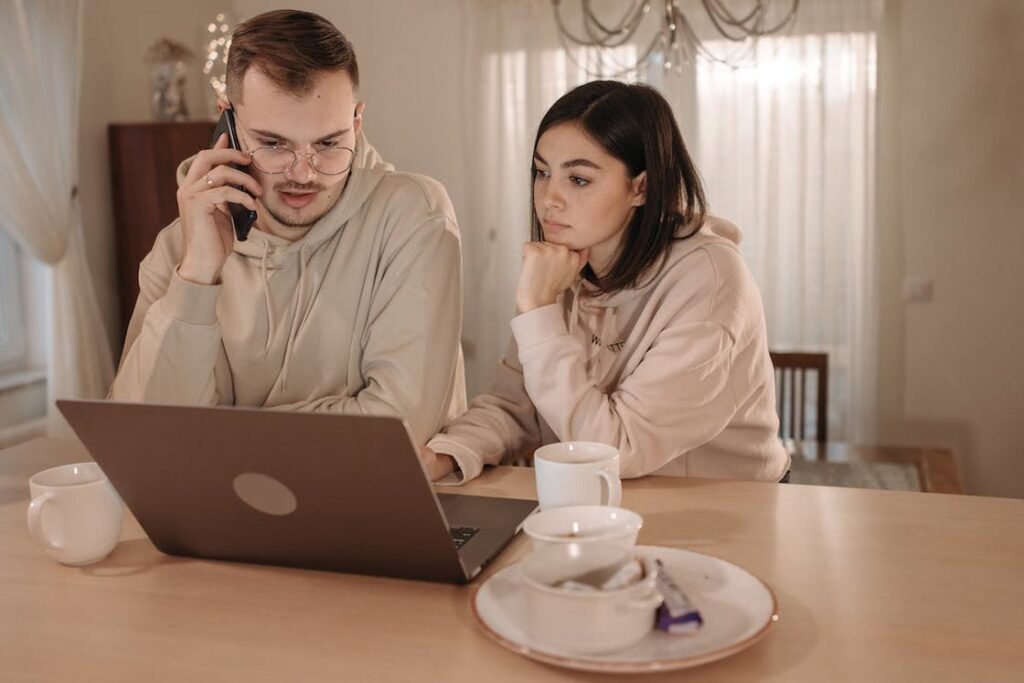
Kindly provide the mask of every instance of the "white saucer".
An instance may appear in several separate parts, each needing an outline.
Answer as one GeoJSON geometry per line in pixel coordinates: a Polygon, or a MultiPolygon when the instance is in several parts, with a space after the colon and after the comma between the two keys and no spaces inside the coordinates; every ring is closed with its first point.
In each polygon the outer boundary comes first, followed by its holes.
{"type": "Polygon", "coordinates": [[[510,565],[495,574],[477,588],[472,601],[473,611],[477,624],[488,637],[505,647],[529,658],[566,668],[598,672],[641,673],[682,669],[722,659],[750,647],[764,636],[777,617],[777,603],[771,590],[759,579],[740,567],[715,557],[685,550],[648,546],[636,546],[636,555],[660,559],[675,581],[702,613],[705,625],[694,635],[671,635],[654,629],[637,645],[617,653],[587,656],[572,654],[554,647],[537,643],[524,631],[525,615],[524,590],[520,584],[518,564],[510,565]]]}

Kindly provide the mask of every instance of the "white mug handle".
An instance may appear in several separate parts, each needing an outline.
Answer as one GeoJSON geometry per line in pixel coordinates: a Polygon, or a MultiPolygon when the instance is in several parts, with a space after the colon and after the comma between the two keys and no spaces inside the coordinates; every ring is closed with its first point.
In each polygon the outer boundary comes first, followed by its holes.
{"type": "Polygon", "coordinates": [[[41,513],[43,508],[46,503],[55,498],[54,494],[50,493],[44,493],[40,496],[33,498],[28,509],[27,516],[27,523],[31,534],[37,541],[49,549],[55,551],[64,548],[65,543],[57,543],[48,538],[42,529],[41,518],[41,513]]]}
{"type": "Polygon", "coordinates": [[[621,483],[619,477],[605,469],[600,469],[597,474],[605,481],[608,492],[607,500],[602,504],[613,507],[619,507],[621,502],[621,483]]]}

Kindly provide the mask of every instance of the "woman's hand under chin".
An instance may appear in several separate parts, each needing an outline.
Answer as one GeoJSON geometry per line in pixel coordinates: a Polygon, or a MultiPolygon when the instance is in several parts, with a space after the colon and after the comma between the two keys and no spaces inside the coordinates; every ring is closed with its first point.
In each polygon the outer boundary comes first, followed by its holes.
{"type": "Polygon", "coordinates": [[[587,262],[590,249],[575,251],[565,246],[547,242],[531,242],[524,244],[522,252],[522,266],[516,289],[516,302],[519,313],[525,313],[537,308],[555,303],[557,296],[570,287],[587,262]]]}

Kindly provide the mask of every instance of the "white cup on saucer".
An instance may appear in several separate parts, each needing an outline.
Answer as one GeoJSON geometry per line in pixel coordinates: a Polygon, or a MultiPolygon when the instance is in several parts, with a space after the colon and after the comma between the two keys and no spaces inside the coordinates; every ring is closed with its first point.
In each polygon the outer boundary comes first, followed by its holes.
{"type": "Polygon", "coordinates": [[[643,522],[642,516],[635,512],[624,508],[607,506],[587,505],[552,508],[538,512],[524,520],[523,531],[530,538],[533,549],[538,550],[549,545],[564,543],[605,543],[629,548],[635,545],[643,522]]]}
{"type": "Polygon", "coordinates": [[[538,501],[542,510],[573,505],[606,505],[617,507],[621,502],[621,483],[619,477],[619,452],[615,447],[600,443],[575,441],[553,443],[537,449],[534,454],[534,464],[538,501]]]}
{"type": "Polygon", "coordinates": [[[42,545],[47,554],[62,564],[73,565],[86,565],[102,560],[112,551],[120,539],[124,513],[124,504],[100,467],[94,461],[56,467],[40,472],[31,477],[29,484],[32,499],[27,512],[27,524],[32,537],[42,545]]]}
{"type": "Polygon", "coordinates": [[[656,611],[663,599],[656,585],[656,570],[650,562],[644,561],[644,574],[633,582],[616,589],[583,591],[560,587],[561,583],[594,572],[613,571],[634,559],[631,550],[617,546],[597,543],[587,544],[553,544],[533,553],[524,560],[520,567],[520,576],[526,595],[526,632],[530,638],[545,646],[570,655],[590,655],[605,654],[626,649],[638,643],[654,629],[656,611]]]}

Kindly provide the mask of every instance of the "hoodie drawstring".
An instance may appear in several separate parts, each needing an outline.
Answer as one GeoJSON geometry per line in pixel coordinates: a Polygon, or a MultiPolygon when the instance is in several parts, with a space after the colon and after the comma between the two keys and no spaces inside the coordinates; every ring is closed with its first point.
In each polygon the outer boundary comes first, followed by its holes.
{"type": "Polygon", "coordinates": [[[301,314],[299,308],[303,303],[303,296],[305,288],[305,272],[307,265],[306,250],[303,246],[299,252],[298,288],[295,300],[295,308],[293,320],[285,348],[280,379],[280,385],[283,390],[286,386],[290,363],[290,358],[298,332],[309,308],[308,304],[301,314]]]}
{"type": "Polygon", "coordinates": [[[269,243],[264,240],[260,267],[264,290],[265,301],[268,323],[268,328],[265,346],[263,352],[265,356],[268,352],[275,332],[275,323],[273,306],[269,290],[269,278],[267,264],[269,249],[269,243]]]}
{"type": "Polygon", "coordinates": [[[581,283],[581,281],[578,277],[573,283],[571,290],[573,296],[573,300],[569,317],[568,331],[570,335],[574,334],[576,327],[579,310],[579,306],[581,283]]]}

